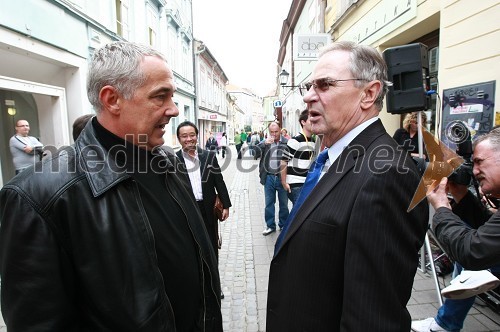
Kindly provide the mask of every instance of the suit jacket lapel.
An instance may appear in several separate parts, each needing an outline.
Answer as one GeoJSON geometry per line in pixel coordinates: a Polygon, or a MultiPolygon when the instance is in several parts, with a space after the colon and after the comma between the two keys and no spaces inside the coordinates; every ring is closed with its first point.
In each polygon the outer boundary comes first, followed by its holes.
{"type": "Polygon", "coordinates": [[[289,240],[323,199],[356,164],[357,159],[363,155],[367,149],[373,142],[376,138],[386,133],[384,127],[379,120],[369,126],[362,132],[351,142],[323,176],[303,203],[296,215],[287,232],[279,250],[276,254],[277,255],[289,240]]]}
{"type": "Polygon", "coordinates": [[[200,163],[200,174],[202,182],[202,186],[206,181],[204,181],[207,177],[208,176],[207,171],[207,166],[209,153],[205,150],[198,148],[198,156],[200,163]]]}

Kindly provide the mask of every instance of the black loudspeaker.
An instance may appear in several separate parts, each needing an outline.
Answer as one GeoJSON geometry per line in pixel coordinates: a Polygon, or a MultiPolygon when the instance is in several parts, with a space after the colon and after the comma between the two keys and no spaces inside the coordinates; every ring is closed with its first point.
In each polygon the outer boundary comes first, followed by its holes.
{"type": "Polygon", "coordinates": [[[389,48],[384,51],[383,55],[388,67],[388,80],[394,83],[389,89],[387,96],[387,111],[392,114],[399,114],[425,110],[429,107],[429,98],[427,94],[430,85],[428,51],[426,45],[419,43],[406,45],[389,48]]]}

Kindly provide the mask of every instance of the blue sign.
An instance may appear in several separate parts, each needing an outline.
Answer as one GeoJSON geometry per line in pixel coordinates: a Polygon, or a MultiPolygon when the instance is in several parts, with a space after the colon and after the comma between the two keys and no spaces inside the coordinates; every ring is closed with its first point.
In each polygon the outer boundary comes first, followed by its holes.
{"type": "Polygon", "coordinates": [[[282,107],[282,101],[280,100],[276,100],[276,102],[275,100],[273,104],[275,109],[276,108],[282,107]]]}

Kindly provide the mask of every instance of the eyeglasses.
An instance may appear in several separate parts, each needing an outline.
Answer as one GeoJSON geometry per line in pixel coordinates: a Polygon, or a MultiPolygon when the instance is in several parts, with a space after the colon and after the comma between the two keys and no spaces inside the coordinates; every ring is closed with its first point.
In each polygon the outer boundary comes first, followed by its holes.
{"type": "Polygon", "coordinates": [[[358,78],[348,79],[333,79],[326,77],[327,78],[322,78],[314,80],[310,82],[306,82],[302,84],[299,86],[299,90],[302,96],[303,96],[309,91],[312,86],[315,90],[318,89],[321,91],[326,91],[328,90],[330,86],[337,86],[337,82],[348,81],[365,81],[367,80],[358,78]]]}

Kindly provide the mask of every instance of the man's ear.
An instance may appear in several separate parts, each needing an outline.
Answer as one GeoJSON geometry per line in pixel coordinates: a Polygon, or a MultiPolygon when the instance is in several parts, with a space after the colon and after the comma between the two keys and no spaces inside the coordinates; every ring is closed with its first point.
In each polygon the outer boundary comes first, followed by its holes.
{"type": "Polygon", "coordinates": [[[118,93],[114,87],[107,85],[102,88],[99,94],[99,98],[105,109],[109,111],[111,113],[115,115],[118,115],[120,111],[119,100],[120,102],[121,97],[118,93]]]}
{"type": "Polygon", "coordinates": [[[376,80],[369,82],[367,86],[364,89],[362,93],[361,99],[361,103],[360,104],[362,109],[367,109],[371,107],[375,102],[379,94],[380,90],[382,86],[380,81],[376,80]]]}

